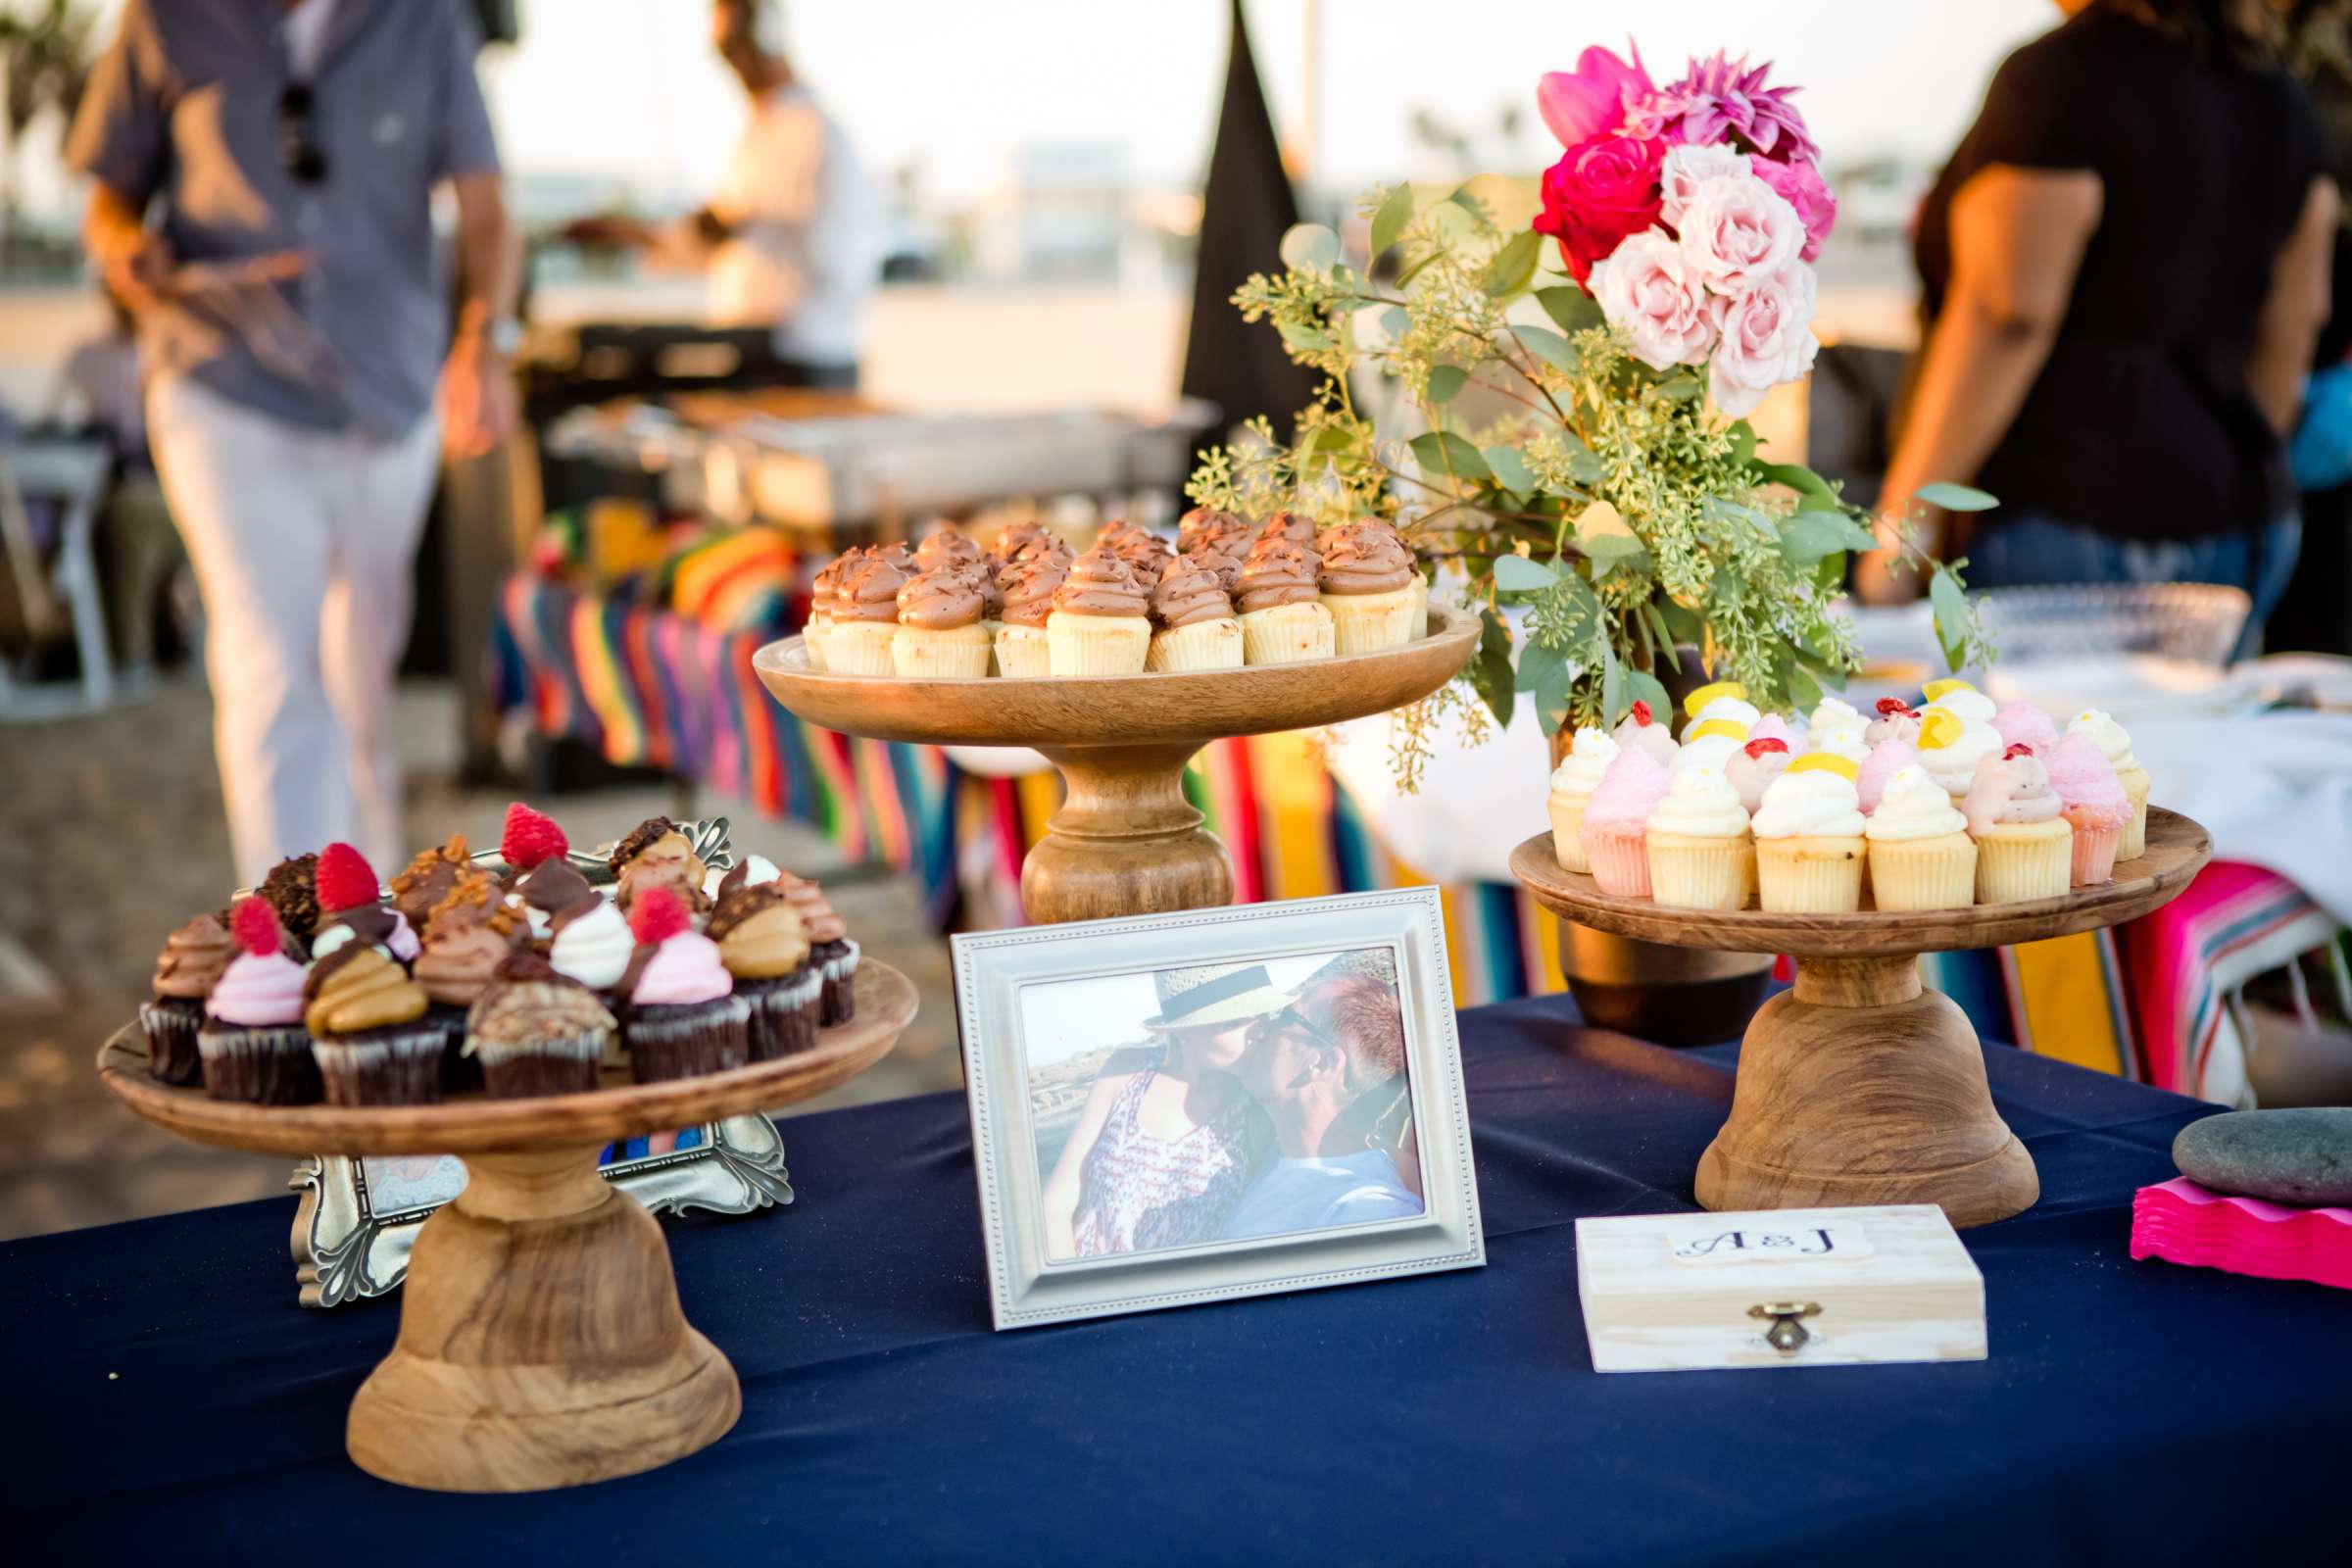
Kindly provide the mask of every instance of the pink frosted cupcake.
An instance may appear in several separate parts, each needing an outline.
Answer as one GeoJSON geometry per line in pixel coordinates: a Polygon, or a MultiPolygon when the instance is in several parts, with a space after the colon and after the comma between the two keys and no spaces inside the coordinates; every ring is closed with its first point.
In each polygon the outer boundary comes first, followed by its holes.
{"type": "Polygon", "coordinates": [[[2099,747],[2082,735],[2069,734],[2058,742],[2046,764],[2050,785],[2060,798],[2065,818],[2073,825],[2072,885],[2088,886],[2110,882],[2123,831],[2132,816],[2132,804],[2117,774],[2099,747]]]}
{"type": "Polygon", "coordinates": [[[1867,746],[1876,748],[1890,740],[1898,740],[1908,746],[1915,745],[1920,731],[1921,721],[1919,713],[1899,699],[1886,697],[1876,705],[1876,716],[1866,727],[1863,738],[1867,746]]]}
{"type": "Polygon", "coordinates": [[[1861,808],[1865,813],[1875,812],[1882,799],[1887,784],[1902,767],[1919,764],[1919,754],[1911,742],[1890,735],[1874,746],[1857,769],[1856,787],[1861,808]]]}
{"type": "MultiPolygon", "coordinates": [[[[1782,735],[1753,736],[1725,761],[1723,770],[1725,778],[1740,798],[1742,808],[1752,813],[1760,805],[1766,789],[1787,770],[1794,756],[1790,743],[1782,735]]],[[[1773,722],[1768,714],[1759,724],[1773,722]]]]}
{"type": "Polygon", "coordinates": [[[1579,840],[1601,891],[1613,896],[1648,898],[1652,893],[1646,847],[1646,822],[1668,792],[1671,779],[1665,766],[1641,745],[1626,746],[1608,765],[1583,811],[1579,840]]]}
{"type": "Polygon", "coordinates": [[[1996,710],[1989,721],[2006,746],[2023,744],[2032,748],[2032,754],[2046,760],[2052,757],[2058,744],[2059,732],[2050,717],[2034,705],[2021,700],[2006,705],[1996,710]]]}
{"type": "Polygon", "coordinates": [[[1801,718],[1791,720],[1789,716],[1775,712],[1763,713],[1750,727],[1748,737],[1750,741],[1775,740],[1782,742],[1791,756],[1801,754],[1806,748],[1806,730],[1801,718]]]}
{"type": "Polygon", "coordinates": [[[745,1065],[749,1059],[749,1003],[737,996],[717,944],[693,929],[683,900],[665,886],[648,889],[631,911],[631,925],[638,942],[624,985],[628,995],[621,1029],[636,1082],[645,1083],[723,1071],[745,1065]]]}
{"type": "Polygon", "coordinates": [[[1638,700],[1632,704],[1630,711],[1610,735],[1621,750],[1642,750],[1662,766],[1670,764],[1680,748],[1667,726],[1656,719],[1646,702],[1638,700]]]}

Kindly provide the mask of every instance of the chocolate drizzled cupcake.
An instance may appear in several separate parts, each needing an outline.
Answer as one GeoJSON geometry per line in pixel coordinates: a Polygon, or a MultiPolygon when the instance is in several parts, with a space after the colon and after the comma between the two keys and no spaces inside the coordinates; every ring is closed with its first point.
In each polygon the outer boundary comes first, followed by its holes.
{"type": "Polygon", "coordinates": [[[1280,537],[1261,536],[1241,570],[1238,599],[1247,663],[1254,665],[1284,663],[1334,656],[1335,635],[1331,612],[1321,605],[1318,584],[1319,560],[1306,545],[1280,537]]]}
{"type": "Polygon", "coordinates": [[[416,931],[421,933],[435,908],[446,900],[462,875],[473,871],[466,836],[458,833],[437,849],[422,851],[391,881],[392,905],[416,931]]]}
{"type": "Polygon", "coordinates": [[[1242,667],[1244,661],[1244,635],[1230,599],[1213,566],[1194,558],[1177,557],[1153,589],[1152,610],[1155,626],[1146,663],[1151,670],[1177,671],[1242,667]]]}
{"type": "Polygon", "coordinates": [[[314,963],[304,983],[304,1019],[327,1102],[340,1105],[434,1103],[440,1099],[445,1029],[426,1019],[429,999],[405,966],[379,947],[350,941],[314,963]]]}
{"type": "Polygon", "coordinates": [[[466,1015],[498,969],[525,939],[525,920],[507,903],[490,874],[475,868],[458,882],[427,918],[420,953],[414,967],[415,977],[428,999],[427,1021],[443,1032],[441,1078],[445,1093],[479,1087],[479,1062],[464,1051],[466,1015]]]}
{"type": "Polygon", "coordinates": [[[140,1019],[149,1043],[149,1072],[160,1081],[174,1085],[193,1085],[203,1076],[197,1037],[204,1021],[205,1002],[237,951],[225,925],[214,914],[198,914],[181,923],[168,938],[157,958],[151,985],[151,1000],[141,1006],[140,1019]]]}
{"type": "Polygon", "coordinates": [[[1000,674],[1008,677],[1037,677],[1051,674],[1050,646],[1046,628],[1054,596],[1066,578],[1068,568],[1056,556],[1047,553],[1005,565],[997,576],[1002,599],[1002,623],[995,636],[995,662],[1000,674]]]}
{"type": "Polygon", "coordinates": [[[810,950],[810,959],[824,977],[819,1022],[825,1028],[851,1021],[855,1015],[854,982],[860,956],[859,944],[847,936],[846,926],[815,881],[787,875],[777,884],[800,915],[810,950]]]}
{"type": "Polygon", "coordinates": [[[592,991],[558,974],[544,958],[520,950],[503,961],[468,1012],[466,1050],[479,1061],[486,1093],[497,1100],[592,1091],[599,1087],[599,1068],[615,1026],[613,1015],[592,991]]]}
{"type": "Polygon", "coordinates": [[[823,973],[813,961],[805,924],[782,886],[772,883],[737,886],[722,893],[704,933],[717,943],[720,958],[734,980],[734,994],[751,1004],[748,1025],[751,1060],[768,1060],[813,1047],[822,1006],[823,973]]]}
{"type": "Polygon", "coordinates": [[[691,913],[709,906],[703,888],[707,868],[681,830],[666,816],[656,816],[640,824],[617,844],[608,859],[615,878],[614,900],[625,913],[632,908],[637,898],[649,887],[665,885],[678,893],[691,913]]]}

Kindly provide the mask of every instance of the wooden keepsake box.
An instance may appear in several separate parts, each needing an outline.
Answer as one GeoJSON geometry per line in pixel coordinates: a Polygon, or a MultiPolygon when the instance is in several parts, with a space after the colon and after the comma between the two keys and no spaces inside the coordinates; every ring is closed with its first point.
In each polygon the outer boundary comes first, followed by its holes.
{"type": "Polygon", "coordinates": [[[1898,1206],[1688,1213],[1581,1219],[1576,1222],[1579,1289],[1594,1369],[1603,1372],[1982,1359],[1987,1354],[1983,1278],[1940,1208],[1933,1203],[1898,1206]]]}

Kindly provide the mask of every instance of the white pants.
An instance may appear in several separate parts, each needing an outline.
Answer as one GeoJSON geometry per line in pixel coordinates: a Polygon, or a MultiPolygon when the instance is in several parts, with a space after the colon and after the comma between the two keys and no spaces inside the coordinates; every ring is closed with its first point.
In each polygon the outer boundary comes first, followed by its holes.
{"type": "Polygon", "coordinates": [[[438,421],[429,415],[398,439],[290,427],[176,376],[157,376],[147,394],[151,448],[169,508],[189,551],[207,614],[206,665],[215,707],[215,745],[238,875],[245,885],[258,884],[274,861],[339,840],[353,842],[387,878],[407,860],[400,836],[401,773],[390,722],[394,677],[410,626],[412,564],[438,470],[438,421]]]}

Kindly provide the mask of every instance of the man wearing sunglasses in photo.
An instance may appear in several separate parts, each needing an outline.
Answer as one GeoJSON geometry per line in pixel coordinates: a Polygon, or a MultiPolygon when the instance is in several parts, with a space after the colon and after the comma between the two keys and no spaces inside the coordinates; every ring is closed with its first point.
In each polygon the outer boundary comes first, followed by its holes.
{"type": "Polygon", "coordinates": [[[477,27],[461,0],[126,0],[115,39],[95,68],[66,147],[70,164],[92,179],[83,237],[109,284],[134,311],[146,364],[149,439],[166,499],[187,545],[204,602],[216,746],[239,877],[257,884],[276,858],[349,839],[378,864],[401,863],[400,772],[389,720],[394,673],[409,631],[412,564],[444,450],[457,459],[486,454],[514,431],[514,256],[489,120],[474,74],[477,27]],[[431,207],[442,185],[454,190],[459,303],[453,327],[431,207]]]}
{"type": "Polygon", "coordinates": [[[1417,1215],[1425,1211],[1421,1197],[1404,1181],[1394,1153],[1410,1109],[1401,1005],[1394,986],[1366,975],[1341,973],[1309,981],[1290,1007],[1251,1026],[1245,1050],[1232,1070],[1273,1121],[1280,1156],[1246,1188],[1221,1232],[1226,1239],[1294,1233],[1417,1215]]]}

